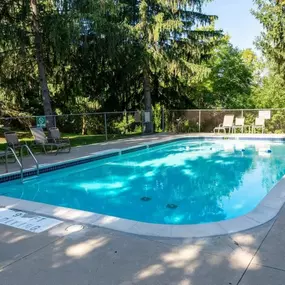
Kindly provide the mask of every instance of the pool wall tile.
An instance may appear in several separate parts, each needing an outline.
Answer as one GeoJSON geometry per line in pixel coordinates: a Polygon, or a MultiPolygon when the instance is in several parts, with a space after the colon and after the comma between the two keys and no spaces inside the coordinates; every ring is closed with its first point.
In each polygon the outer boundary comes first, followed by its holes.
{"type": "MultiPolygon", "coordinates": [[[[117,152],[105,154],[82,158],[77,159],[69,161],[56,163],[49,166],[40,167],[39,172],[40,174],[49,172],[74,166],[87,163],[112,157],[118,156],[120,153],[118,150],[117,152]]],[[[6,182],[22,178],[20,173],[15,173],[13,174],[5,174],[1,176],[0,177],[0,184],[6,182]]],[[[36,169],[32,170],[24,170],[23,174],[24,178],[25,178],[37,175],[37,173],[36,169]]]]}
{"type": "Polygon", "coordinates": [[[147,145],[143,145],[143,146],[134,147],[127,149],[121,151],[121,154],[126,154],[131,153],[137,151],[146,149],[148,147],[147,145]]]}

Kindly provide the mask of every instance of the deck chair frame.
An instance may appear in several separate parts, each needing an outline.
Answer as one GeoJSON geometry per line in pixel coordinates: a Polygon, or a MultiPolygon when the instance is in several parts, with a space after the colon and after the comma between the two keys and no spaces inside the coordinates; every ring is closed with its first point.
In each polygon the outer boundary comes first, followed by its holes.
{"type": "Polygon", "coordinates": [[[68,149],[68,152],[70,152],[70,143],[68,146],[66,143],[57,141],[51,138],[47,138],[42,128],[36,127],[31,127],[30,130],[34,138],[34,146],[41,146],[45,154],[48,154],[47,147],[49,147],[51,152],[56,148],[55,156],[56,155],[62,150],[67,149],[68,149]]]}
{"type": "Polygon", "coordinates": [[[255,120],[255,122],[252,126],[252,133],[255,133],[256,129],[260,129],[262,130],[262,134],[264,134],[265,128],[265,118],[261,117],[257,117],[255,120]]]}

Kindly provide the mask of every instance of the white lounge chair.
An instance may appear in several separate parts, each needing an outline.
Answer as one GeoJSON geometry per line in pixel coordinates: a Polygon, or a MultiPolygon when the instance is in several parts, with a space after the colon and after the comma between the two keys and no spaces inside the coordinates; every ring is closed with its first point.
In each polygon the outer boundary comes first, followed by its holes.
{"type": "Polygon", "coordinates": [[[214,131],[215,134],[217,130],[219,134],[220,130],[223,130],[225,134],[227,129],[229,130],[229,134],[232,130],[234,119],[234,115],[225,115],[224,117],[223,124],[221,124],[217,127],[215,127],[213,131],[214,131]]]}
{"type": "Polygon", "coordinates": [[[255,122],[252,126],[252,133],[255,133],[256,129],[260,129],[262,130],[262,134],[264,133],[265,127],[265,118],[261,117],[257,117],[255,120],[255,122]]]}
{"type": "Polygon", "coordinates": [[[233,133],[236,133],[236,130],[239,129],[241,130],[241,133],[244,133],[244,130],[245,132],[247,127],[250,133],[251,126],[249,125],[245,125],[245,119],[244,117],[240,117],[235,119],[235,123],[233,127],[232,128],[233,133]]]}

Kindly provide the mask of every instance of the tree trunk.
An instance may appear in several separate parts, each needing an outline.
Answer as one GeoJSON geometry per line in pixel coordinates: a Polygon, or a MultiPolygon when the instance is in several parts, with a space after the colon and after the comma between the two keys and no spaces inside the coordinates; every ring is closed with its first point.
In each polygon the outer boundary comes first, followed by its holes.
{"type": "Polygon", "coordinates": [[[42,41],[40,31],[38,15],[37,0],[30,0],[30,4],[32,13],[32,30],[34,34],[34,38],[36,58],[37,60],[39,80],[40,81],[42,97],[43,101],[44,113],[46,117],[47,121],[47,126],[48,128],[54,126],[54,121],[52,116],[53,114],[51,105],[50,94],[48,87],[46,76],[45,66],[44,65],[42,49],[42,41]]]}
{"type": "Polygon", "coordinates": [[[145,69],[144,74],[144,79],[143,86],[144,90],[145,108],[145,112],[149,112],[150,114],[150,122],[145,122],[144,134],[145,133],[153,133],[153,119],[152,108],[151,95],[151,91],[150,80],[148,72],[145,69]]]}
{"type": "Polygon", "coordinates": [[[84,115],[82,115],[82,129],[81,134],[83,135],[87,135],[87,123],[86,116],[84,115]]]}

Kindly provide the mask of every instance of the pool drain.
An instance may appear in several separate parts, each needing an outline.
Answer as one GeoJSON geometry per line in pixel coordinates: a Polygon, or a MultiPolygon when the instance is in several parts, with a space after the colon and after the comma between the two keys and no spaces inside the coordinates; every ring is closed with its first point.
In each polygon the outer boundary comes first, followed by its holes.
{"type": "Polygon", "coordinates": [[[167,206],[166,207],[170,209],[175,209],[179,206],[178,205],[174,204],[167,204],[167,206]]]}
{"type": "Polygon", "coordinates": [[[152,199],[149,197],[143,197],[139,200],[146,202],[150,201],[152,199]]]}

